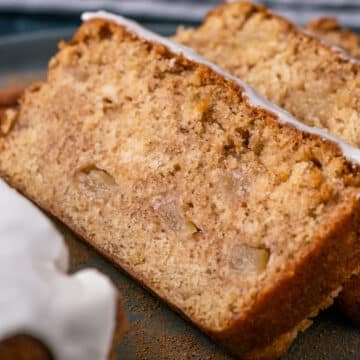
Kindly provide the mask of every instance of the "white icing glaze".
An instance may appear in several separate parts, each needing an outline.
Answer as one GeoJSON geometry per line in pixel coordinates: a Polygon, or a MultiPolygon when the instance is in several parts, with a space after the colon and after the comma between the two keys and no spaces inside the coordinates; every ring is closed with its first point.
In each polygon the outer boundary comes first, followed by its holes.
{"type": "Polygon", "coordinates": [[[191,49],[176,43],[168,39],[154,33],[144,28],[137,23],[124,17],[103,11],[99,11],[93,13],[89,12],[82,15],[82,20],[85,21],[98,18],[113,22],[125,27],[130,31],[134,33],[139,37],[145,40],[158,42],[165,46],[172,52],[178,55],[182,55],[190,60],[206,65],[214,71],[239,85],[244,90],[250,104],[254,106],[263,108],[275,114],[278,118],[280,122],[289,124],[303,131],[320,136],[322,139],[334,142],[341,148],[345,157],[350,161],[356,164],[360,164],[360,150],[331,135],[327,131],[317,128],[308,126],[293,117],[284,110],[260,96],[256,91],[243,81],[233,76],[214,64],[197,54],[191,49]]]}
{"type": "Polygon", "coordinates": [[[106,359],[111,345],[116,315],[116,290],[107,278],[95,270],[84,270],[72,275],[65,274],[68,267],[68,253],[63,239],[48,219],[32,204],[0,180],[0,242],[0,340],[18,334],[30,334],[44,343],[58,360],[101,360],[106,359]]]}

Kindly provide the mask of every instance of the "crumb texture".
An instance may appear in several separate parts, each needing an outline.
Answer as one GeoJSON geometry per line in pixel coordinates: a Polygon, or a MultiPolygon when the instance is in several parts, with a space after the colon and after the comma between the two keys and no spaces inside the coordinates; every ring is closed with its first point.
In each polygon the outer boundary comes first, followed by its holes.
{"type": "Polygon", "coordinates": [[[245,2],[238,2],[221,6],[210,14],[199,29],[180,29],[174,39],[194,49],[205,57],[214,62],[234,75],[246,81],[265,97],[285,109],[308,125],[326,129],[353,145],[360,146],[360,86],[360,64],[344,60],[342,55],[325,46],[317,39],[307,35],[285,20],[269,12],[265,8],[245,2]]]}
{"type": "Polygon", "coordinates": [[[358,35],[350,30],[342,27],[336,18],[318,18],[308,23],[305,27],[305,29],[317,36],[319,36],[326,40],[330,43],[342,48],[348,52],[348,53],[357,58],[360,58],[360,39],[358,35]]]}
{"type": "MultiPolygon", "coordinates": [[[[316,35],[327,40],[331,43],[344,49],[352,56],[359,59],[360,57],[360,40],[359,35],[346,28],[341,27],[337,19],[331,18],[319,18],[307,24],[306,29],[316,35]]],[[[337,299],[337,305],[345,316],[352,322],[357,325],[360,325],[360,275],[354,275],[348,283],[344,284],[343,290],[337,299]]]]}
{"type": "MultiPolygon", "coordinates": [[[[262,298],[284,280],[297,276],[298,264],[312,256],[323,256],[325,268],[334,261],[331,247],[343,243],[349,250],[355,240],[351,221],[359,188],[358,170],[346,161],[337,146],[279,123],[273,114],[250,106],[239,88],[205,67],[169,53],[162,45],[140,41],[120,27],[101,21],[93,21],[83,25],[74,40],[51,61],[48,82],[26,93],[12,130],[0,140],[1,155],[0,168],[7,178],[26,194],[67,223],[78,233],[204,329],[216,333],[231,327],[235,319],[244,318],[262,298]],[[327,242],[328,237],[336,237],[336,227],[342,223],[349,236],[334,242],[327,242]]],[[[279,330],[285,333],[318,308],[343,279],[346,274],[336,272],[336,276],[315,287],[317,297],[310,306],[303,308],[279,330]]],[[[274,329],[262,337],[254,334],[254,340],[267,345],[273,341],[274,329]]],[[[349,255],[348,267],[353,266],[355,255],[349,255]]],[[[297,296],[292,296],[288,306],[297,301],[297,296]]]]}

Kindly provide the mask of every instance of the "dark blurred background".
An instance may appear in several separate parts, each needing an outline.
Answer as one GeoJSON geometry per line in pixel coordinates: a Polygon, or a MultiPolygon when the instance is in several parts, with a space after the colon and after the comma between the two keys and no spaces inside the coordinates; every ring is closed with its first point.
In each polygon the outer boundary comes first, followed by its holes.
{"type": "MultiPolygon", "coordinates": [[[[223,1],[215,0],[129,0],[0,0],[0,35],[15,34],[39,30],[45,31],[49,29],[68,27],[75,27],[80,23],[79,18],[80,13],[87,10],[107,9],[135,19],[155,30],[165,35],[172,34],[180,22],[185,25],[197,24],[210,9],[223,1]]],[[[263,3],[286,16],[295,22],[302,24],[318,16],[325,16],[338,17],[342,24],[356,30],[360,30],[360,0],[266,0],[254,2],[263,3]]]]}

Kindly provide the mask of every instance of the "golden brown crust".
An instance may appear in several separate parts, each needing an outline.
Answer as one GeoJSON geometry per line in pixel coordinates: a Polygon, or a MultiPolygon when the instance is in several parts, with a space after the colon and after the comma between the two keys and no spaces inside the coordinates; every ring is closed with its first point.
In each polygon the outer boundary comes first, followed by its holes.
{"type": "MultiPolygon", "coordinates": [[[[306,25],[306,29],[316,35],[322,37],[331,43],[344,49],[352,56],[360,58],[360,37],[355,33],[348,29],[342,27],[336,18],[318,18],[306,25]]],[[[360,276],[354,275],[348,283],[344,284],[344,288],[340,295],[337,299],[336,303],[343,314],[353,323],[360,326],[360,276]]]]}
{"type": "MultiPolygon", "coordinates": [[[[113,22],[105,21],[101,19],[92,19],[78,29],[69,43],[69,45],[88,41],[90,36],[95,36],[99,33],[103,32],[111,31],[115,32],[120,29],[124,35],[133,41],[139,39],[134,33],[127,31],[121,26],[113,22]],[[108,30],[104,31],[104,26],[108,30]]],[[[179,59],[183,66],[193,70],[197,67],[203,70],[199,72],[201,79],[205,83],[209,79],[213,79],[218,83],[230,89],[240,97],[249,103],[247,97],[243,95],[243,89],[230,80],[213,71],[203,64],[199,64],[189,59],[182,55],[178,55],[179,59]]],[[[333,151],[336,151],[337,155],[342,154],[340,147],[334,142],[324,140],[320,135],[305,133],[292,125],[284,122],[281,126],[286,127],[293,130],[295,139],[294,141],[300,141],[304,138],[315,138],[317,142],[316,146],[325,146],[333,151]]],[[[264,109],[257,107],[256,108],[249,104],[249,116],[258,116],[262,118],[266,121],[268,126],[278,127],[279,123],[276,115],[264,109]]],[[[142,39],[141,41],[151,47],[161,56],[168,58],[172,57],[172,52],[163,45],[158,43],[142,39]]],[[[241,5],[248,6],[252,11],[259,10],[268,10],[262,5],[257,5],[245,2],[241,5]]],[[[221,7],[227,4],[223,4],[208,14],[209,17],[221,11],[221,7]]],[[[51,61],[63,60],[60,52],[57,57],[51,61]]],[[[69,46],[64,43],[62,43],[62,50],[69,46]]],[[[355,168],[360,166],[352,164],[351,166],[355,168]]],[[[268,11],[269,15],[276,16],[272,13],[268,11]]],[[[360,174],[356,176],[360,178],[360,174]]]]}
{"type": "Polygon", "coordinates": [[[322,18],[315,19],[308,23],[305,27],[306,30],[315,35],[322,37],[330,43],[340,47],[347,51],[350,54],[355,57],[360,58],[360,39],[358,35],[350,30],[342,27],[339,22],[336,18],[329,18],[326,17],[322,18]]]}
{"type": "MultiPolygon", "coordinates": [[[[352,78],[355,87],[358,82],[359,66],[348,60],[339,52],[333,51],[331,43],[342,47],[349,51],[353,56],[359,56],[360,44],[358,36],[347,29],[342,29],[336,19],[321,19],[313,22],[307,26],[307,30],[318,36],[323,36],[329,43],[324,42],[318,38],[313,38],[302,32],[294,25],[263,7],[248,3],[229,5],[224,4],[210,13],[202,26],[198,30],[180,32],[177,39],[185,44],[198,50],[207,49],[202,55],[216,54],[210,47],[226,50],[234,57],[234,61],[227,63],[228,54],[224,51],[218,51],[224,56],[217,59],[216,55],[211,59],[231,72],[236,69],[232,74],[243,77],[249,82],[254,81],[253,86],[258,86],[273,101],[286,108],[289,112],[294,113],[306,122],[313,120],[306,115],[313,112],[315,117],[320,118],[326,111],[326,104],[313,102],[312,95],[312,89],[318,87],[316,78],[320,77],[325,82],[329,79],[328,85],[329,90],[320,97],[328,98],[331,107],[334,103],[340,108],[347,107],[347,99],[351,99],[352,107],[347,110],[357,117],[360,109],[356,106],[358,95],[351,90],[352,85],[341,84],[345,97],[336,95],[336,100],[330,100],[340,87],[330,83],[335,76],[352,78]],[[244,57],[239,50],[236,58],[236,50],[230,51],[225,47],[233,42],[233,49],[241,42],[246,43],[248,48],[253,48],[253,53],[260,53],[264,55],[266,62],[266,50],[263,54],[257,47],[271,49],[268,43],[280,45],[279,35],[285,39],[287,49],[295,48],[294,52],[290,50],[284,56],[288,55],[289,67],[283,64],[280,57],[281,48],[276,54],[280,60],[269,65],[268,73],[261,66],[262,58],[254,65],[251,53],[244,57]],[[291,81],[295,78],[296,60],[297,52],[305,52],[309,50],[308,59],[312,55],[310,47],[316,47],[317,54],[313,60],[320,65],[309,74],[303,77],[299,76],[298,84],[299,88],[304,87],[305,91],[287,104],[285,100],[277,97],[282,90],[286,89],[284,98],[290,94],[296,94],[298,90],[291,81]],[[214,27],[220,36],[209,35],[213,40],[212,45],[208,47],[204,44],[202,34],[206,36],[214,27]],[[251,22],[251,18],[257,18],[257,27],[251,32],[242,31],[247,22],[251,22]],[[226,24],[227,20],[234,34],[230,41],[225,31],[226,27],[218,24],[226,24]],[[332,69],[328,75],[320,69],[329,58],[331,62],[328,67],[332,69]],[[276,76],[282,78],[283,74],[287,75],[282,83],[274,81],[275,74],[271,75],[273,67],[277,70],[276,76]],[[264,35],[259,29],[274,30],[274,37],[264,35]],[[252,68],[260,64],[261,76],[257,75],[255,69],[254,74],[250,75],[252,68]],[[308,109],[301,104],[309,104],[308,109]],[[232,15],[237,21],[231,20],[232,15]]],[[[359,302],[358,294],[354,293],[354,288],[345,284],[343,293],[339,298],[343,311],[353,298],[353,306],[349,307],[347,312],[354,312],[354,320],[360,311],[357,307],[359,302]],[[343,295],[347,300],[341,301],[343,295]]],[[[350,135],[350,129],[354,128],[359,129],[356,120],[352,124],[349,120],[342,129],[335,129],[334,133],[345,140],[356,145],[359,137],[350,135]]],[[[301,58],[305,68],[312,64],[301,58]]],[[[335,112],[329,111],[329,118],[333,117],[335,112]]],[[[323,90],[320,85],[319,90],[323,90]]],[[[325,124],[328,119],[324,119],[325,124]]]]}
{"type": "MultiPolygon", "coordinates": [[[[320,39],[309,36],[303,31],[295,24],[286,19],[274,12],[273,12],[263,5],[253,3],[245,1],[238,4],[233,4],[233,6],[237,6],[241,7],[241,12],[245,14],[244,22],[254,14],[261,14],[264,20],[269,19],[276,19],[277,23],[281,25],[285,31],[290,33],[292,32],[298,36],[302,37],[305,42],[314,42],[318,48],[325,51],[332,57],[334,61],[344,62],[344,58],[338,53],[333,51],[330,45],[325,43],[320,39]]],[[[208,18],[215,17],[221,17],[226,10],[227,7],[232,5],[231,4],[224,3],[210,12],[205,18],[203,24],[205,24],[208,18]]],[[[328,22],[328,19],[325,21],[328,22]]],[[[314,25],[311,27],[314,28],[314,25]]]]}
{"type": "MultiPolygon", "coordinates": [[[[356,197],[352,197],[350,202],[345,205],[338,217],[327,230],[320,234],[316,242],[316,247],[299,260],[296,268],[274,284],[257,302],[255,306],[231,324],[229,328],[221,332],[203,329],[236,354],[246,355],[253,353],[254,349],[261,349],[256,358],[273,358],[281,353],[296,334],[292,329],[305,326],[303,321],[317,311],[353,270],[358,265],[359,247],[357,232],[359,224],[358,219],[359,201],[356,197]],[[270,346],[276,339],[281,339],[280,343],[270,346]],[[324,275],[314,278],[314,273],[324,275]]],[[[33,196],[29,185],[1,169],[2,173],[9,183],[29,197],[47,211],[58,217],[93,246],[116,264],[124,269],[144,285],[150,287],[143,278],[124,262],[119,262],[110,251],[100,247],[89,237],[84,228],[75,223],[65,211],[58,208],[54,203],[50,204],[33,196]]],[[[233,90],[241,96],[241,90],[231,83],[223,79],[205,67],[202,67],[202,76],[233,90]]],[[[92,31],[97,32],[104,22],[94,21],[83,25],[76,36],[75,41],[82,42],[92,31]]],[[[271,126],[278,126],[276,119],[270,113],[249,107],[249,116],[259,115],[271,126]]],[[[339,149],[335,145],[318,140],[318,146],[334,153],[338,153],[339,149]]],[[[297,142],[309,138],[317,138],[310,135],[305,135],[295,129],[291,129],[297,142]]],[[[197,67],[196,63],[183,59],[179,59],[183,64],[192,68],[197,67]]],[[[154,46],[161,56],[166,56],[167,52],[162,46],[154,46]]],[[[11,139],[16,136],[16,132],[21,130],[18,126],[7,140],[11,143],[11,139]]],[[[157,290],[157,295],[172,303],[169,299],[157,290]]],[[[120,27],[110,24],[112,31],[118,31],[120,27]]],[[[149,48],[155,44],[148,43],[149,48]]]]}
{"type": "Polygon", "coordinates": [[[358,127],[353,120],[346,118],[342,123],[344,113],[348,114],[359,111],[356,104],[356,84],[360,73],[359,66],[345,57],[343,53],[334,50],[332,46],[300,30],[296,25],[260,6],[245,1],[221,5],[210,13],[202,25],[198,29],[181,31],[175,36],[175,40],[193,48],[201,54],[238,77],[246,81],[264,96],[309,125],[328,129],[331,133],[354,145],[359,145],[358,127]],[[212,43],[205,40],[208,35],[212,38],[212,43]],[[351,124],[346,127],[343,123],[351,124]],[[349,102],[353,105],[350,109],[349,102]]]}
{"type": "Polygon", "coordinates": [[[316,311],[312,304],[326,301],[324,294],[329,294],[333,289],[332,284],[339,283],[339,278],[346,278],[358,261],[360,253],[357,228],[360,220],[359,204],[353,203],[345,213],[343,218],[333,225],[333,229],[329,229],[329,234],[324,234],[323,247],[318,248],[300,263],[296,273],[290,274],[288,279],[284,279],[277,289],[276,296],[272,292],[262,299],[251,315],[247,317],[248,321],[240,325],[235,323],[233,328],[220,335],[230,348],[235,344],[234,353],[239,345],[238,333],[245,334],[245,342],[248,347],[244,348],[244,353],[260,346],[257,334],[262,330],[266,339],[270,338],[270,334],[275,332],[280,336],[283,330],[290,331],[294,327],[288,325],[296,318],[298,322],[310,316],[316,311]],[[255,319],[260,321],[251,321],[255,319]]]}
{"type": "MultiPolygon", "coordinates": [[[[339,293],[336,288],[332,295],[322,296],[319,291],[312,292],[311,283],[314,273],[308,272],[306,261],[317,271],[324,271],[324,267],[320,260],[315,253],[312,259],[307,259],[303,265],[305,272],[302,281],[309,279],[302,291],[297,287],[297,283],[292,283],[291,277],[281,285],[279,291],[283,291],[283,296],[278,303],[276,298],[269,297],[263,298],[258,309],[254,310],[254,316],[267,316],[266,321],[253,324],[251,319],[243,324],[236,323],[227,331],[215,334],[207,329],[201,329],[235,356],[245,360],[272,360],[279,359],[287,350],[299,332],[306,330],[312,323],[310,319],[316,316],[319,310],[325,309],[333,303],[333,298],[339,293]],[[292,327],[287,326],[292,322],[292,314],[302,317],[296,307],[298,302],[296,296],[302,297],[309,291],[310,295],[321,296],[322,303],[308,311],[299,323],[292,327]],[[280,329],[279,325],[287,328],[284,333],[280,333],[274,340],[271,334],[280,329]],[[272,327],[273,322],[284,318],[290,322],[285,324],[277,324],[277,329],[272,327]],[[267,344],[259,334],[264,332],[264,328],[270,337],[267,344]],[[280,306],[285,303],[285,308],[277,308],[268,310],[275,302],[280,306]],[[293,300],[295,308],[289,306],[289,297],[293,300]],[[252,345],[243,343],[244,339],[251,341],[252,345]],[[293,288],[295,288],[295,292],[285,293],[293,288]],[[265,328],[259,327],[260,323],[265,328]],[[267,300],[272,301],[267,304],[267,300]],[[251,333],[246,334],[247,330],[251,333]]],[[[56,212],[56,210],[45,207],[27,194],[26,190],[22,190],[22,186],[15,183],[2,172],[1,176],[13,187],[48,213],[61,220],[66,225],[80,238],[109,260],[116,266],[123,270],[135,280],[150,292],[168,304],[168,306],[177,312],[185,319],[193,323],[193,319],[176,306],[163,294],[158,291],[154,292],[144,279],[130,267],[123,263],[119,263],[118,259],[89,239],[84,231],[70,220],[66,214],[56,212]]],[[[118,315],[117,328],[114,333],[113,344],[126,332],[129,326],[122,310],[118,315]]],[[[336,256],[331,256],[336,263],[330,276],[318,277],[319,283],[325,281],[337,271],[339,266],[336,256]]],[[[353,256],[351,263],[359,257],[359,248],[357,239],[355,244],[352,244],[354,252],[349,251],[353,256]]],[[[338,241],[329,241],[340,249],[343,239],[342,235],[338,241]]],[[[112,351],[108,360],[115,360],[116,356],[112,351]]],[[[349,252],[341,252],[345,257],[349,252]]],[[[356,206],[360,211],[360,203],[356,206]]],[[[350,236],[353,242],[355,236],[350,236]]],[[[345,272],[345,267],[339,268],[345,272]]],[[[314,304],[309,296],[310,303],[314,304]]],[[[336,231],[342,232],[337,227],[336,231]]],[[[324,237],[324,241],[330,240],[324,237]]],[[[320,285],[318,290],[323,289],[320,285]]],[[[337,272],[340,277],[341,272],[337,272]]],[[[358,227],[358,221],[355,226],[358,227]]]]}
{"type": "MultiPolygon", "coordinates": [[[[246,314],[247,322],[240,319],[233,323],[232,327],[221,333],[213,333],[207,329],[203,329],[213,337],[222,343],[235,354],[243,354],[249,353],[253,358],[252,349],[268,344],[266,348],[257,352],[259,358],[273,358],[284,352],[297,333],[292,332],[293,326],[289,326],[295,317],[300,323],[302,319],[316,311],[316,308],[311,309],[316,299],[324,301],[324,294],[328,294],[329,290],[333,290],[333,283],[338,282],[340,278],[345,278],[354,267],[360,254],[356,233],[359,219],[356,214],[360,208],[356,200],[349,208],[348,215],[334,223],[328,234],[324,234],[324,247],[309,255],[298,268],[298,272],[291,275],[279,285],[277,290],[260,300],[257,308],[252,309],[252,314],[246,314]],[[324,275],[317,277],[315,286],[310,285],[316,272],[324,275]],[[302,303],[295,305],[304,293],[309,294],[302,303]],[[345,237],[345,243],[349,244],[348,251],[344,252],[342,242],[345,237]],[[343,259],[329,255],[338,253],[342,253],[343,259]],[[274,334],[279,335],[279,340],[272,344],[274,334]],[[274,309],[282,309],[281,313],[286,316],[274,313],[274,309]],[[273,297],[274,294],[283,294],[283,298],[277,296],[273,297]],[[260,332],[264,335],[261,339],[257,336],[260,332]],[[328,284],[329,288],[322,287],[324,283],[328,284]],[[343,266],[342,261],[346,262],[348,266],[343,266]],[[351,261],[345,261],[351,257],[351,261]],[[253,319],[261,319],[257,322],[253,319]],[[289,301],[290,297],[294,302],[289,301]],[[328,241],[334,239],[338,241],[328,241]]],[[[72,41],[83,41],[89,34],[89,30],[82,32],[85,27],[81,27],[72,41]]],[[[102,20],[92,20],[95,32],[105,24],[102,20]]],[[[155,45],[160,54],[168,56],[166,49],[161,46],[155,45]]],[[[137,275],[133,274],[131,269],[125,267],[126,271],[146,285],[137,275]]],[[[120,264],[121,268],[125,266],[120,264]]],[[[103,254],[108,257],[108,254],[103,254]]]]}

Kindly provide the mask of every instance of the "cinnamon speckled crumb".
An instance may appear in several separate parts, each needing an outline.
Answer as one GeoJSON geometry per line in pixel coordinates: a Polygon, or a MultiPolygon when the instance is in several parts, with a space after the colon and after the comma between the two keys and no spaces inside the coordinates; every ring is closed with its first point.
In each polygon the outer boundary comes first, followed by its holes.
{"type": "Polygon", "coordinates": [[[272,358],[281,354],[308,320],[349,276],[360,260],[356,253],[359,239],[354,235],[358,227],[360,176],[358,167],[352,167],[335,144],[280,123],[274,114],[249,104],[241,88],[204,66],[173,54],[161,45],[141,40],[120,26],[99,19],[84,24],[70,43],[64,46],[51,64],[47,82],[26,92],[23,98],[16,123],[8,134],[0,139],[0,171],[10,183],[67,224],[94,247],[124,269],[228,349],[242,358],[272,358]]]}
{"type": "MultiPolygon", "coordinates": [[[[307,124],[327,129],[331,133],[356,146],[360,146],[360,94],[358,84],[360,80],[360,64],[347,59],[331,47],[331,43],[341,47],[355,57],[360,57],[360,40],[358,35],[341,27],[336,19],[321,18],[306,25],[307,30],[329,41],[330,46],[326,46],[317,39],[306,34],[286,20],[268,11],[263,7],[243,2],[233,4],[223,5],[213,11],[198,29],[188,29],[180,28],[174,39],[192,48],[230,72],[248,82],[267,98],[281,106],[307,124]]],[[[347,315],[356,319],[360,312],[359,299],[352,286],[344,284],[344,291],[339,300],[342,309],[347,315]]],[[[285,171],[282,176],[288,176],[285,171]]]]}
{"type": "MultiPolygon", "coordinates": [[[[328,41],[340,47],[349,52],[350,55],[360,59],[360,39],[359,35],[346,28],[341,27],[340,23],[336,19],[330,18],[319,18],[307,24],[306,29],[316,35],[324,38],[328,41]]],[[[348,283],[344,284],[344,288],[336,302],[339,308],[351,322],[357,325],[360,325],[360,275],[354,275],[348,283]]]]}

